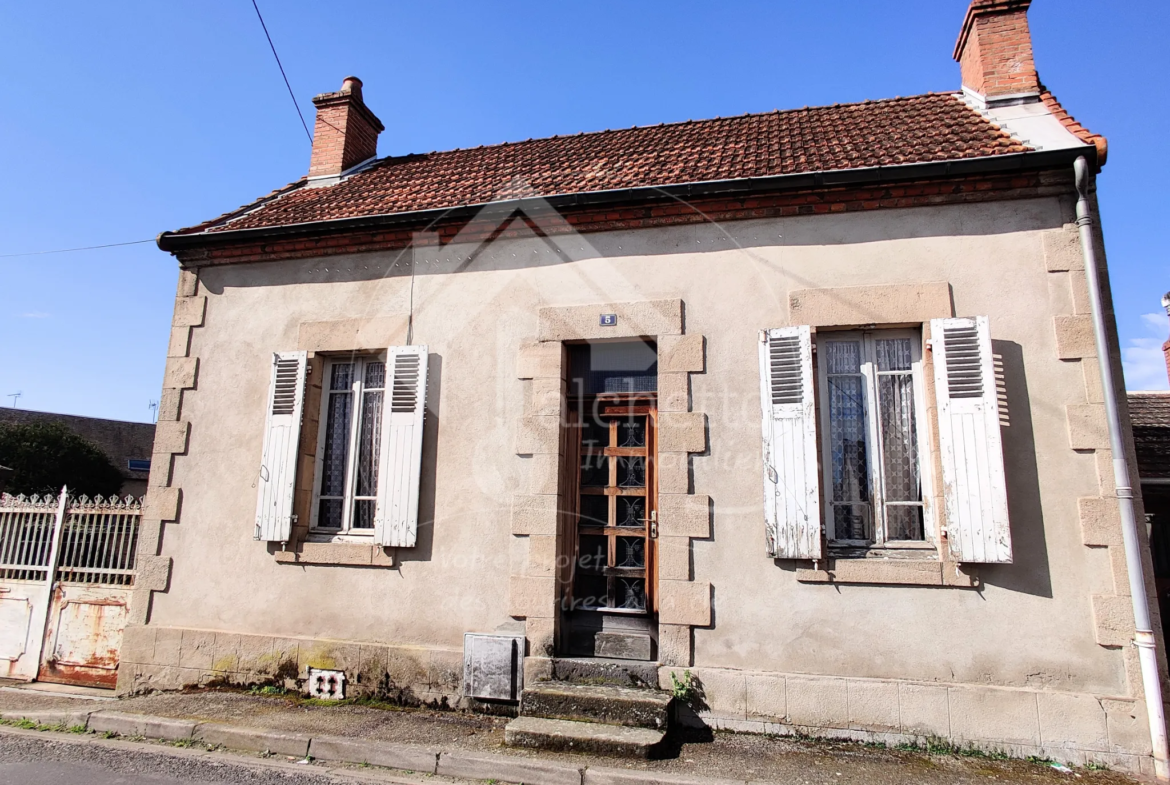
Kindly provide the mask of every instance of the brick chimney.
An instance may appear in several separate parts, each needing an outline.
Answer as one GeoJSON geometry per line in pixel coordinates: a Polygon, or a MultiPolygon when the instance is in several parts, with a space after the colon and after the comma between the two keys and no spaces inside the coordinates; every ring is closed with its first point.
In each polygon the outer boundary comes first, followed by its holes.
{"type": "MultiPolygon", "coordinates": [[[[1168,378],[1170,378],[1170,340],[1167,340],[1162,347],[1164,355],[1164,359],[1167,367],[1168,378]]],[[[1170,317],[1170,291],[1164,295],[1161,302],[1170,317]]]]}
{"type": "Polygon", "coordinates": [[[1034,62],[1031,38],[1026,14],[1032,0],[971,0],[953,55],[960,64],[964,89],[982,97],[986,103],[1011,99],[1032,98],[1040,93],[1040,85],[1034,62]]]}
{"type": "Polygon", "coordinates": [[[309,177],[335,176],[376,155],[378,134],[385,129],[383,124],[362,101],[362,81],[355,76],[347,76],[338,92],[318,94],[313,100],[317,110],[309,173],[309,177]]]}

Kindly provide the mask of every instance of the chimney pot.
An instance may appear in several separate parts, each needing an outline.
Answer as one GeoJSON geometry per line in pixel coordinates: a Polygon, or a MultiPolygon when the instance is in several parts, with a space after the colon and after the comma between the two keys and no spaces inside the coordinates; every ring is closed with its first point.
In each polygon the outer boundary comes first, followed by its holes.
{"type": "Polygon", "coordinates": [[[374,113],[364,104],[362,93],[362,81],[354,76],[346,76],[338,92],[319,94],[312,100],[317,109],[309,174],[309,178],[334,177],[377,154],[377,139],[384,126],[374,113]]]}
{"type": "Polygon", "coordinates": [[[1040,86],[1035,67],[1030,33],[1027,21],[1027,12],[1032,0],[971,0],[953,55],[960,64],[964,89],[977,94],[986,101],[1011,96],[1039,95],[1040,86]]]}
{"type": "MultiPolygon", "coordinates": [[[[1164,360],[1167,368],[1168,379],[1170,379],[1170,340],[1167,340],[1163,345],[1164,360]]],[[[1170,292],[1167,292],[1162,298],[1161,302],[1168,315],[1170,315],[1170,292]]]]}

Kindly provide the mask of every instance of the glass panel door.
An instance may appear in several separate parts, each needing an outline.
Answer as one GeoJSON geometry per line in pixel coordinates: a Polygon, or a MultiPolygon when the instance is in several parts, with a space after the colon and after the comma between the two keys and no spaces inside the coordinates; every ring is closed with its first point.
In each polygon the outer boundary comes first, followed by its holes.
{"type": "Polygon", "coordinates": [[[656,534],[653,488],[653,439],[656,411],[646,400],[598,398],[581,416],[578,484],[577,549],[573,589],[573,609],[645,615],[653,608],[653,538],[656,534]]]}

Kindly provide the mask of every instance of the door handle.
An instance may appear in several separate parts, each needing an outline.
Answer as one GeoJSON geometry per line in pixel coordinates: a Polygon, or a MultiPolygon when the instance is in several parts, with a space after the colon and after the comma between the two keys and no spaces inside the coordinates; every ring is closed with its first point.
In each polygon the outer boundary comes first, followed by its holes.
{"type": "Polygon", "coordinates": [[[649,535],[650,539],[658,539],[658,529],[657,510],[651,512],[649,523],[649,535]]]}

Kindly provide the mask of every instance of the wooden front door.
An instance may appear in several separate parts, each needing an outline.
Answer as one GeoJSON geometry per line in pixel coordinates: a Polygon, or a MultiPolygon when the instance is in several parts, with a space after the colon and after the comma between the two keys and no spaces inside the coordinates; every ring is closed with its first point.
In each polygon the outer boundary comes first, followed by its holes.
{"type": "Polygon", "coordinates": [[[655,540],[657,536],[656,484],[655,471],[657,411],[653,395],[601,395],[583,401],[576,418],[577,487],[576,492],[576,553],[572,595],[573,610],[647,617],[657,611],[655,540]]]}

